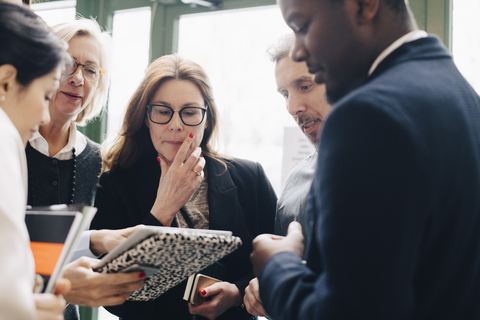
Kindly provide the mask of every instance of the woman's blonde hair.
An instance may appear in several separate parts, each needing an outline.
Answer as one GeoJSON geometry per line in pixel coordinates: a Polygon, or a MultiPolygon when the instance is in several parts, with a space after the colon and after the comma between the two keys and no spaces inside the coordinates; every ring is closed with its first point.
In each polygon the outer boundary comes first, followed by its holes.
{"type": "Polygon", "coordinates": [[[110,71],[110,55],[112,44],[112,38],[107,32],[103,32],[96,20],[79,17],[77,20],[71,22],[63,23],[56,25],[52,29],[57,36],[69,43],[75,36],[85,36],[94,39],[98,42],[100,55],[99,60],[100,66],[105,72],[98,81],[98,85],[94,94],[91,100],[88,104],[77,116],[77,117],[72,121],[78,125],[85,125],[87,121],[98,115],[106,103],[108,91],[110,71]]]}
{"type": "Polygon", "coordinates": [[[230,159],[220,155],[213,149],[212,144],[218,133],[218,117],[217,108],[209,80],[203,68],[197,64],[174,54],[164,56],[157,59],[149,66],[141,83],[129,101],[121,130],[111,144],[105,143],[102,148],[102,155],[103,161],[102,172],[111,171],[132,167],[140,159],[157,158],[157,153],[152,142],[148,128],[145,123],[147,112],[146,107],[162,83],[170,79],[190,81],[198,87],[203,97],[207,111],[207,125],[200,145],[204,157],[220,162],[226,168],[225,160],[230,159]]]}

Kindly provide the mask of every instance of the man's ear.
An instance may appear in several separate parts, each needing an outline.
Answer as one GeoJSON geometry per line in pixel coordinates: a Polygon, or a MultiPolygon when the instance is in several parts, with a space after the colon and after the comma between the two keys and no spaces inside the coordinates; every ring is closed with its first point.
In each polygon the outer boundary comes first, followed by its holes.
{"type": "Polygon", "coordinates": [[[377,14],[379,10],[381,0],[345,0],[350,2],[349,9],[352,10],[355,16],[355,20],[360,24],[364,24],[374,19],[377,14]]]}
{"type": "Polygon", "coordinates": [[[17,75],[17,70],[13,65],[7,64],[5,64],[0,66],[0,96],[4,96],[8,94],[17,83],[16,79],[17,75]]]}

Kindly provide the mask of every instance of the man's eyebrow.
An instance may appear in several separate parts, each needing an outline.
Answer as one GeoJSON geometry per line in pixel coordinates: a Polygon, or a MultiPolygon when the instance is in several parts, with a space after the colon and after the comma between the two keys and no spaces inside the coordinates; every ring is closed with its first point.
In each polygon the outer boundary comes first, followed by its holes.
{"type": "Polygon", "coordinates": [[[294,83],[300,83],[298,82],[308,81],[313,82],[311,76],[303,76],[301,77],[300,77],[294,80],[294,83]]]}
{"type": "MultiPolygon", "coordinates": [[[[311,82],[313,83],[312,78],[309,76],[302,76],[298,78],[297,78],[292,81],[293,83],[293,84],[297,85],[302,82],[306,81],[311,82]]],[[[285,90],[286,89],[282,87],[278,87],[277,90],[277,92],[281,94],[283,90],[285,90]]]]}

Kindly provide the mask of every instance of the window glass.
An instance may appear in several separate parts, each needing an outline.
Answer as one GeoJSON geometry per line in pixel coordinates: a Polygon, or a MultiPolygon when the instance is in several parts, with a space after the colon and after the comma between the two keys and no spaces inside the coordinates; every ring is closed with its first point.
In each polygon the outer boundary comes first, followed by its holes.
{"type": "Polygon", "coordinates": [[[480,11],[480,1],[464,0],[453,0],[453,23],[452,46],[453,56],[456,64],[461,72],[479,94],[480,92],[480,20],[477,15],[480,11]]]}
{"type": "Polygon", "coordinates": [[[75,20],[75,16],[76,12],[75,8],[76,4],[76,1],[66,0],[68,1],[60,1],[41,3],[31,5],[31,9],[46,22],[48,26],[53,26],[57,24],[71,21],[75,20]]]}
{"type": "Polygon", "coordinates": [[[277,193],[281,191],[281,174],[284,126],[297,126],[286,110],[284,98],[277,93],[274,75],[274,63],[270,62],[266,53],[267,46],[277,42],[278,38],[290,32],[284,21],[277,6],[266,7],[232,10],[202,14],[186,15],[181,17],[179,25],[179,53],[184,57],[190,59],[199,64],[205,69],[211,81],[220,116],[220,142],[218,148],[219,152],[232,156],[260,162],[264,168],[277,193]]]}
{"type": "Polygon", "coordinates": [[[107,135],[108,138],[114,137],[117,133],[120,127],[128,101],[137,87],[144,75],[145,70],[148,65],[149,57],[150,26],[151,14],[151,7],[143,7],[135,9],[115,11],[113,19],[113,59],[108,108],[107,135]]]}

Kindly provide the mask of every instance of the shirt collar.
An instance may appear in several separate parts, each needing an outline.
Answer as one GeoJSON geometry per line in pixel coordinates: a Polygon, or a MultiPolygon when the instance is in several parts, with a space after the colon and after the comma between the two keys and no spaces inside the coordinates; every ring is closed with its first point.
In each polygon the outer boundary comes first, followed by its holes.
{"type": "MultiPolygon", "coordinates": [[[[75,148],[77,155],[81,153],[84,149],[86,145],[86,140],[84,136],[76,131],[76,125],[72,122],[69,129],[69,135],[67,143],[54,157],[60,160],[67,160],[71,158],[72,152],[72,148],[75,148]]],[[[48,144],[44,137],[37,131],[29,141],[30,145],[35,149],[45,155],[49,157],[48,144]]]]}
{"type": "Polygon", "coordinates": [[[390,54],[395,50],[405,43],[413,41],[422,38],[429,36],[425,31],[421,30],[414,30],[404,35],[395,41],[389,46],[381,52],[372,65],[368,73],[368,76],[371,76],[374,71],[381,62],[390,54]]]}

